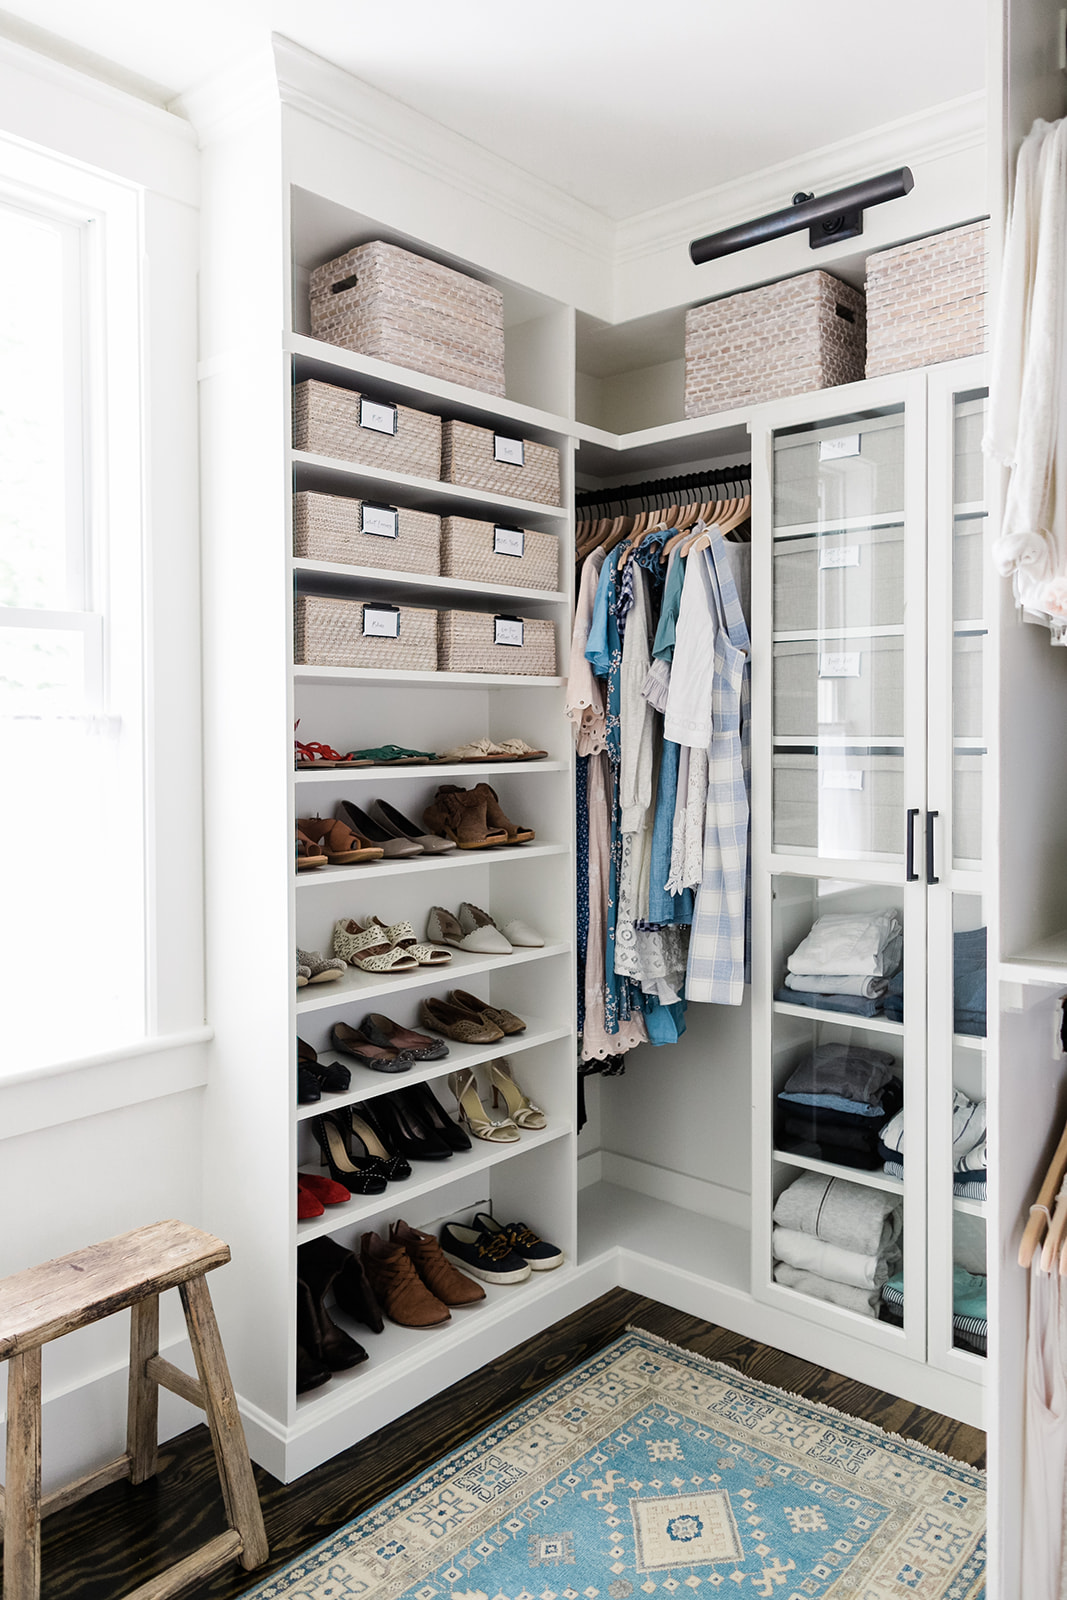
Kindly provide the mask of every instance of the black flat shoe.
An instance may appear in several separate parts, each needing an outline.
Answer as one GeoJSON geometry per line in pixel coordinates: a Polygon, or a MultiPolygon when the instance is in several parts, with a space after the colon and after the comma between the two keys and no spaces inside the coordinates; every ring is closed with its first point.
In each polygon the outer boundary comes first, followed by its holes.
{"type": "Polygon", "coordinates": [[[453,1151],[465,1151],[473,1148],[468,1134],[450,1118],[434,1095],[429,1085],[424,1082],[407,1086],[394,1092],[395,1096],[422,1125],[426,1126],[453,1151]]]}
{"type": "Polygon", "coordinates": [[[326,1114],[311,1119],[312,1132],[325,1157],[331,1176],[352,1193],[370,1195],[383,1193],[387,1185],[387,1179],[379,1161],[371,1157],[350,1156],[346,1136],[347,1128],[336,1114],[326,1114]]]}
{"type": "Polygon", "coordinates": [[[427,1161],[442,1161],[450,1158],[453,1152],[444,1141],[406,1106],[401,1103],[396,1092],[377,1097],[363,1106],[363,1113],[387,1146],[410,1160],[427,1161]]]}
{"type": "Polygon", "coordinates": [[[316,1052],[307,1042],[298,1038],[298,1067],[305,1069],[317,1079],[321,1088],[330,1092],[344,1092],[350,1087],[351,1076],[349,1069],[341,1063],[331,1062],[319,1062],[316,1052]]]}

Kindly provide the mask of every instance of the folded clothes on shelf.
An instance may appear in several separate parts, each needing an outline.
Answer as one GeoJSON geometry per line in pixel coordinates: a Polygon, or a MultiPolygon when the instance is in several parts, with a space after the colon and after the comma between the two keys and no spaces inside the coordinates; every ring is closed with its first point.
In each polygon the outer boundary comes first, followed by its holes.
{"type": "Polygon", "coordinates": [[[858,914],[834,913],[821,916],[787,960],[788,972],[800,975],[862,976],[888,978],[901,966],[903,931],[899,913],[891,911],[858,914]]]}
{"type": "Polygon", "coordinates": [[[805,1233],[826,1242],[863,1255],[882,1255],[894,1246],[901,1236],[903,1224],[902,1198],[899,1194],[816,1173],[803,1173],[778,1196],[772,1219],[778,1227],[805,1233]]]}
{"type": "MultiPolygon", "coordinates": [[[[986,1148],[986,1101],[973,1101],[959,1090],[955,1090],[953,1098],[953,1169],[954,1193],[964,1198],[985,1199],[987,1157],[986,1148]]],[[[879,1150],[886,1174],[902,1178],[904,1167],[904,1118],[902,1110],[890,1119],[880,1131],[879,1150]]]]}
{"type": "Polygon", "coordinates": [[[783,1087],[779,1098],[805,1104],[821,1104],[812,1096],[835,1096],[848,1103],[850,1109],[864,1107],[881,1109],[883,1092],[895,1080],[895,1058],[887,1052],[856,1045],[833,1042],[820,1045],[798,1064],[783,1087]]]}
{"type": "Polygon", "coordinates": [[[900,1252],[896,1247],[882,1254],[865,1255],[826,1243],[808,1234],[793,1230],[775,1227],[772,1236],[772,1248],[775,1259],[793,1267],[817,1274],[834,1282],[864,1289],[877,1288],[900,1266],[900,1252]]]}
{"type": "Polygon", "coordinates": [[[889,1020],[897,1022],[903,1022],[903,997],[904,977],[902,969],[890,979],[888,988],[883,1003],[884,1016],[889,1020]]]}
{"type": "Polygon", "coordinates": [[[954,990],[954,1032],[983,1038],[986,1033],[987,989],[986,975],[987,930],[982,928],[955,932],[953,940],[954,990]]]}
{"type": "Polygon", "coordinates": [[[788,972],[785,979],[786,988],[810,991],[814,988],[824,994],[850,995],[869,999],[878,998],[885,994],[888,987],[888,979],[880,976],[818,974],[818,984],[813,983],[810,975],[788,972]]]}
{"type": "Polygon", "coordinates": [[[851,1285],[832,1281],[817,1274],[794,1267],[784,1262],[778,1262],[774,1268],[774,1279],[784,1286],[796,1290],[813,1298],[836,1305],[870,1318],[877,1317],[879,1303],[879,1289],[860,1289],[851,1285]]]}
{"type": "Polygon", "coordinates": [[[816,990],[794,989],[783,985],[774,995],[775,1001],[818,1009],[837,1011],[851,1015],[868,1018],[881,1014],[883,1003],[881,999],[835,993],[823,993],[816,990]]]}
{"type": "MultiPolygon", "coordinates": [[[[958,1265],[953,1268],[953,1344],[985,1356],[987,1347],[987,1278],[982,1274],[973,1274],[958,1265]]],[[[904,1320],[904,1282],[902,1272],[897,1272],[881,1285],[879,1315],[882,1320],[902,1327],[904,1320]]]]}

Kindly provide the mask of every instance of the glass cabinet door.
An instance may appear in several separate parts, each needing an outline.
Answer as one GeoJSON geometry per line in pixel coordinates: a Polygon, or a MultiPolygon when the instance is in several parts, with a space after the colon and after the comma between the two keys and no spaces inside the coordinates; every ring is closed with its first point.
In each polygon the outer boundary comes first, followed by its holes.
{"type": "Polygon", "coordinates": [[[922,608],[922,560],[912,552],[906,512],[906,419],[903,405],[877,415],[847,417],[828,423],[776,432],[773,441],[773,849],[776,854],[903,862],[906,846],[905,749],[909,708],[917,691],[908,682],[923,666],[907,660],[909,607],[914,618],[922,608]]]}
{"type": "Polygon", "coordinates": [[[953,396],[952,709],[953,772],[952,781],[952,858],[954,868],[976,870],[982,863],[982,790],[985,749],[983,734],[983,667],[987,628],[984,620],[983,587],[987,518],[981,445],[987,402],[984,391],[953,396]]]}

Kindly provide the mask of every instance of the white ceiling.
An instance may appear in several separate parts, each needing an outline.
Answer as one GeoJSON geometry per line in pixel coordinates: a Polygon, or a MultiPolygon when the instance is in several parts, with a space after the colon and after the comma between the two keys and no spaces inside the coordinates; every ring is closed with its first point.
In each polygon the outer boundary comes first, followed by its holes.
{"type": "Polygon", "coordinates": [[[0,28],[32,43],[41,29],[82,50],[116,66],[117,76],[164,103],[277,31],[616,220],[631,216],[980,88],[984,73],[983,9],[973,0],[650,0],[539,0],[536,5],[502,4],[497,0],[172,0],[8,0],[0,28]]]}

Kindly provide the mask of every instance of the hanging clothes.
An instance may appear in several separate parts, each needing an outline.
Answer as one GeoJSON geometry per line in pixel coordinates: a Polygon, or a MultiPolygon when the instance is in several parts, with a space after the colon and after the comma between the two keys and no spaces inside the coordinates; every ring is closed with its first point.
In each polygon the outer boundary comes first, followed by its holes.
{"type": "Polygon", "coordinates": [[[1067,1426],[1067,1373],[1064,1356],[1065,1338],[1064,1317],[1067,1306],[1059,1272],[1042,1273],[1038,1256],[1031,1262],[1026,1367],[1021,1594],[1028,1600],[1059,1600],[1064,1591],[1060,1578],[1064,1554],[1063,1512],[1067,1476],[1064,1437],[1067,1426]]]}

